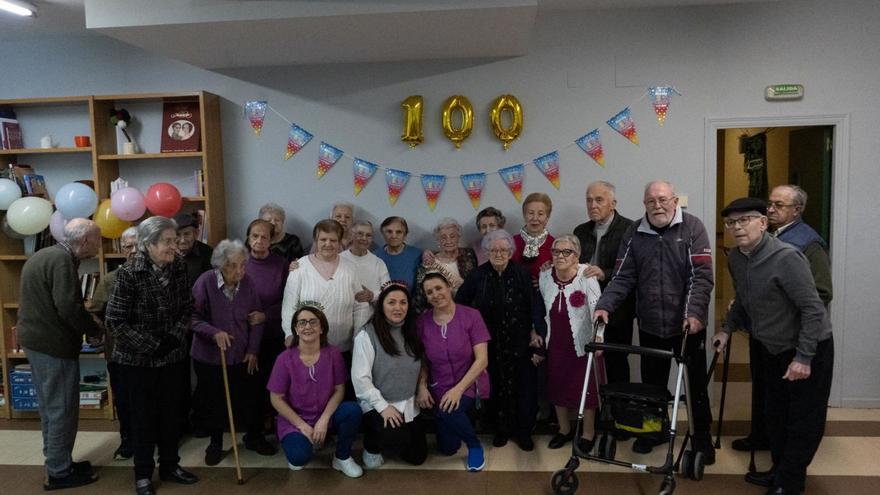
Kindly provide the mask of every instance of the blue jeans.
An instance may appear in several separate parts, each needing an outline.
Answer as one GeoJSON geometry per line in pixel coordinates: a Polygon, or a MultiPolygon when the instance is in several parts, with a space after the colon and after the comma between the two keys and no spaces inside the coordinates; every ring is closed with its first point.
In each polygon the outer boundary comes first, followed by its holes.
{"type": "Polygon", "coordinates": [[[28,349],[24,349],[31,367],[39,405],[38,407],[41,421],[43,441],[43,451],[47,473],[51,476],[58,477],[67,475],[71,466],[73,449],[78,428],[79,406],[79,382],[80,378],[79,363],[77,359],[59,358],[28,349]]]}
{"type": "MultiPolygon", "coordinates": [[[[351,456],[351,448],[356,436],[361,422],[362,412],[357,403],[353,401],[345,401],[338,406],[331,418],[332,430],[336,432],[337,436],[336,450],[335,454],[337,459],[344,460],[351,456]]],[[[307,437],[299,432],[294,432],[284,436],[281,443],[288,461],[293,466],[304,466],[313,458],[313,445],[307,437]]]]}
{"type": "Polygon", "coordinates": [[[457,410],[450,412],[443,412],[437,406],[434,410],[437,422],[437,442],[440,453],[447,456],[455,454],[463,441],[469,449],[482,447],[467,413],[474,407],[475,400],[470,397],[462,396],[457,410]]]}

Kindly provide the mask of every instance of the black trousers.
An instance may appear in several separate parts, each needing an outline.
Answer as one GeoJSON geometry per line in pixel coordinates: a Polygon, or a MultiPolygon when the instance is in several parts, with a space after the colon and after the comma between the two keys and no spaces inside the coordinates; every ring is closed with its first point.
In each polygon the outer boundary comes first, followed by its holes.
{"type": "Polygon", "coordinates": [[[283,334],[279,337],[264,337],[261,343],[258,359],[259,369],[258,374],[260,390],[260,396],[259,412],[262,418],[269,416],[274,418],[277,413],[271,404],[267,387],[277,357],[285,350],[283,334]]]}
{"type": "Polygon", "coordinates": [[[401,459],[412,465],[421,465],[425,461],[427,454],[426,433],[424,424],[420,416],[398,428],[385,428],[382,416],[374,409],[363,415],[362,422],[364,430],[364,449],[371,453],[398,454],[401,459]]]}
{"type": "Polygon", "coordinates": [[[765,365],[764,372],[766,399],[765,418],[770,438],[771,452],[775,470],[775,485],[797,493],[804,485],[807,467],[811,462],[824,434],[828,404],[833,374],[834,353],[833,338],[819,343],[811,363],[811,373],[809,378],[792,382],[782,378],[795,355],[795,349],[772,356],[762,344],[761,350],[765,365]]]}
{"type": "Polygon", "coordinates": [[[765,419],[765,390],[766,386],[764,377],[765,369],[763,346],[758,340],[749,336],[749,364],[752,383],[751,422],[750,436],[753,441],[770,443],[769,441],[765,419]]]}
{"type": "Polygon", "coordinates": [[[127,392],[120,376],[119,364],[107,361],[108,374],[113,397],[113,405],[115,408],[119,426],[120,437],[122,444],[131,445],[132,437],[131,439],[130,411],[129,400],[127,392]]]}
{"type": "MultiPolygon", "coordinates": [[[[633,327],[633,320],[634,318],[632,314],[614,314],[605,329],[605,342],[609,343],[627,345],[632,345],[633,327]]],[[[605,370],[608,383],[630,383],[630,368],[628,358],[628,354],[624,353],[605,351],[604,356],[605,370]]]]}
{"type": "MultiPolygon", "coordinates": [[[[225,392],[221,366],[204,363],[194,359],[193,364],[197,379],[194,401],[198,403],[203,416],[202,425],[211,436],[213,442],[222,440],[222,433],[228,429],[228,416],[225,392]]],[[[262,435],[263,419],[261,408],[261,396],[260,377],[256,374],[248,375],[246,362],[227,365],[230,394],[234,417],[237,425],[245,427],[248,437],[262,435]]]]}
{"type": "MultiPolygon", "coordinates": [[[[700,332],[687,337],[687,343],[684,353],[690,388],[690,394],[687,398],[691,406],[695,434],[708,437],[712,420],[708,394],[707,368],[705,344],[706,334],[705,329],[700,332]]],[[[664,387],[668,387],[671,360],[642,356],[641,361],[642,382],[664,387]]],[[[672,351],[678,354],[681,349],[683,335],[667,338],[663,338],[652,335],[640,330],[640,346],[672,351]]]]}
{"type": "Polygon", "coordinates": [[[538,379],[537,368],[531,361],[532,353],[527,351],[524,356],[512,356],[509,363],[499,362],[490,346],[488,371],[491,382],[490,397],[483,411],[482,419],[493,426],[496,433],[510,436],[515,434],[530,435],[535,426],[537,410],[537,389],[538,379]],[[505,368],[503,372],[498,367],[505,368]]]}
{"type": "Polygon", "coordinates": [[[180,412],[182,403],[189,394],[188,383],[189,368],[187,361],[155,368],[123,365],[119,365],[119,376],[129,400],[131,428],[134,451],[134,462],[135,480],[151,478],[155,467],[154,452],[158,446],[158,458],[161,471],[173,471],[179,464],[178,448],[181,432],[180,412]]]}

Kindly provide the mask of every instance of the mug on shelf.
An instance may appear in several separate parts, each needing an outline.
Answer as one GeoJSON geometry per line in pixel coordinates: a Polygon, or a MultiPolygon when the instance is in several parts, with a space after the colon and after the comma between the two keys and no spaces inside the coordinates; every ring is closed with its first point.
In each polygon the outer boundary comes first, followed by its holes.
{"type": "Polygon", "coordinates": [[[86,135],[78,135],[74,137],[74,142],[76,147],[88,147],[91,145],[90,140],[90,136],[86,135]]]}

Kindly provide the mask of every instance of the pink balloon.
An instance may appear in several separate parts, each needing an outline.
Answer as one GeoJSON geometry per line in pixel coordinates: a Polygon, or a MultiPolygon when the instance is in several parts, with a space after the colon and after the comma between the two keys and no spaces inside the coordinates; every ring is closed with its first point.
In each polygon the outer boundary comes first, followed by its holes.
{"type": "Polygon", "coordinates": [[[147,209],[154,215],[167,217],[171,217],[179,211],[182,205],[182,198],[177,188],[171,184],[167,183],[156,183],[149,187],[144,199],[147,209]]]}
{"type": "Polygon", "coordinates": [[[112,192],[110,209],[113,214],[120,219],[126,221],[134,221],[140,219],[146,211],[145,198],[136,188],[129,187],[112,192]]]}
{"type": "Polygon", "coordinates": [[[61,242],[65,240],[64,228],[69,220],[65,219],[61,213],[61,212],[56,210],[51,216],[50,219],[49,227],[51,235],[55,238],[56,241],[61,242]]]}

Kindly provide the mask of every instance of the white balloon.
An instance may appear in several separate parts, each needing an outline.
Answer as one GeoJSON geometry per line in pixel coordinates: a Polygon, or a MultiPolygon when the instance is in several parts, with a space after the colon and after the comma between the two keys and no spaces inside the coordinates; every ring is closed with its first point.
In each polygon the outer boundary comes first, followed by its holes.
{"type": "Polygon", "coordinates": [[[21,190],[17,183],[9,179],[3,178],[0,181],[0,210],[7,210],[11,204],[22,196],[21,190]]]}
{"type": "Polygon", "coordinates": [[[6,217],[10,228],[22,235],[34,235],[44,230],[48,226],[53,210],[52,204],[48,201],[42,198],[30,196],[21,198],[16,200],[9,206],[6,217]]]}

